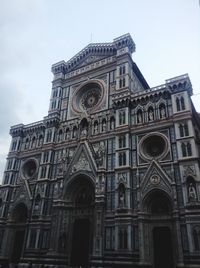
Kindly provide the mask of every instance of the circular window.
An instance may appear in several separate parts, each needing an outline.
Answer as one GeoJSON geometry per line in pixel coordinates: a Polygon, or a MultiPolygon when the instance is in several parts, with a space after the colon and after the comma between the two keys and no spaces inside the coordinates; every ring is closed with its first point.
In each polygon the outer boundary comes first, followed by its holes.
{"type": "Polygon", "coordinates": [[[28,160],[23,164],[22,169],[22,173],[23,177],[27,179],[33,177],[33,174],[34,176],[37,170],[37,164],[35,160],[31,159],[29,160],[28,160]]]}
{"type": "Polygon", "coordinates": [[[103,86],[98,82],[93,81],[95,82],[90,82],[84,85],[76,91],[73,97],[73,106],[74,110],[79,111],[77,112],[84,111],[89,111],[98,106],[102,100],[103,98],[103,86]]]}
{"type": "Polygon", "coordinates": [[[90,109],[94,107],[98,102],[100,100],[101,94],[101,93],[98,87],[92,87],[84,93],[81,99],[81,104],[84,109],[90,109]]]}
{"type": "Polygon", "coordinates": [[[155,158],[160,158],[164,156],[167,152],[167,147],[168,149],[167,142],[167,138],[163,135],[154,133],[149,135],[148,135],[143,138],[142,139],[140,143],[140,151],[142,155],[146,158],[150,159],[155,158]]]}

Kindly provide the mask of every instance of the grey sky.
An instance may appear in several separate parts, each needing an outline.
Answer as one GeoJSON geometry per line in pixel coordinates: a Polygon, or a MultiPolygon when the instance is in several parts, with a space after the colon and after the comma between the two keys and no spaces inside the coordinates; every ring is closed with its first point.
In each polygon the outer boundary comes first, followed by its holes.
{"type": "MultiPolygon", "coordinates": [[[[133,55],[133,60],[135,61],[151,87],[164,83],[166,79],[189,72],[195,95],[200,92],[200,81],[199,77],[200,65],[200,11],[199,0],[126,0],[122,1],[116,0],[103,0],[99,1],[91,0],[57,0],[1,0],[0,17],[0,35],[1,39],[0,46],[0,97],[1,101],[0,110],[0,177],[1,179],[10,142],[9,131],[10,126],[20,123],[29,123],[40,120],[47,114],[48,110],[52,76],[50,69],[52,64],[62,60],[67,60],[91,42],[91,37],[93,42],[109,42],[119,36],[129,32],[136,44],[136,51],[133,55]]],[[[193,97],[196,108],[200,113],[200,95],[193,97]]]]}

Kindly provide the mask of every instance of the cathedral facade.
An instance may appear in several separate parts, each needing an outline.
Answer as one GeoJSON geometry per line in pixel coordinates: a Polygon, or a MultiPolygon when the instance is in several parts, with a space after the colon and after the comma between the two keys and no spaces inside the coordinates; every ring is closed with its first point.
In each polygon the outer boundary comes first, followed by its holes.
{"type": "Polygon", "coordinates": [[[132,54],[135,50],[135,45],[130,35],[126,34],[108,43],[94,43],[90,44],[68,61],[62,61],[52,65],[53,79],[48,115],[41,121],[26,125],[20,124],[11,127],[10,132],[12,139],[0,192],[0,262],[3,268],[13,263],[18,267],[55,267],[59,268],[78,267],[112,267],[173,268],[178,267],[191,268],[200,267],[200,174],[199,170],[200,120],[191,100],[192,86],[187,74],[169,79],[162,85],[150,88],[136,64],[132,59],[132,54]]]}

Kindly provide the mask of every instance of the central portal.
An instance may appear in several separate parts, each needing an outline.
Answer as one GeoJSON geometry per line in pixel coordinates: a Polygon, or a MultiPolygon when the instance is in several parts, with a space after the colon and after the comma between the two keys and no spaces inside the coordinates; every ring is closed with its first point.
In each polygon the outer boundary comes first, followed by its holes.
{"type": "Polygon", "coordinates": [[[69,194],[69,198],[68,198],[71,202],[72,206],[69,213],[71,218],[70,223],[69,255],[69,266],[74,268],[75,267],[89,267],[90,258],[92,253],[92,240],[94,224],[94,220],[95,194],[93,181],[88,177],[82,175],[75,178],[68,186],[67,190],[67,194],[69,194]]]}
{"type": "Polygon", "coordinates": [[[172,245],[171,232],[169,228],[167,227],[155,227],[153,230],[153,236],[154,256],[154,268],[172,268],[174,267],[173,262],[172,245]]]}
{"type": "Polygon", "coordinates": [[[73,234],[72,246],[71,257],[71,266],[80,266],[87,267],[89,262],[90,242],[90,223],[89,219],[78,219],[74,221],[73,234]]]}

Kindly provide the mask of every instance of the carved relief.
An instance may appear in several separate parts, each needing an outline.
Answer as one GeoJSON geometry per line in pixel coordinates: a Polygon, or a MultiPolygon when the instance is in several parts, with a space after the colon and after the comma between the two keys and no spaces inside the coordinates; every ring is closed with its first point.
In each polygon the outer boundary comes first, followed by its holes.
{"type": "Polygon", "coordinates": [[[72,171],[72,172],[76,172],[78,170],[84,170],[91,171],[91,170],[88,160],[83,152],[80,156],[80,157],[77,163],[73,166],[72,171]]]}
{"type": "Polygon", "coordinates": [[[100,142],[99,144],[94,147],[95,153],[95,159],[98,167],[105,167],[106,153],[106,149],[105,142],[100,142]]]}
{"type": "Polygon", "coordinates": [[[185,177],[185,178],[189,176],[196,176],[196,170],[194,165],[186,165],[184,166],[183,167],[183,177],[185,177]]]}
{"type": "Polygon", "coordinates": [[[102,175],[98,175],[100,176],[96,178],[96,185],[95,192],[98,194],[103,194],[105,191],[105,177],[103,173],[102,175]]]}

